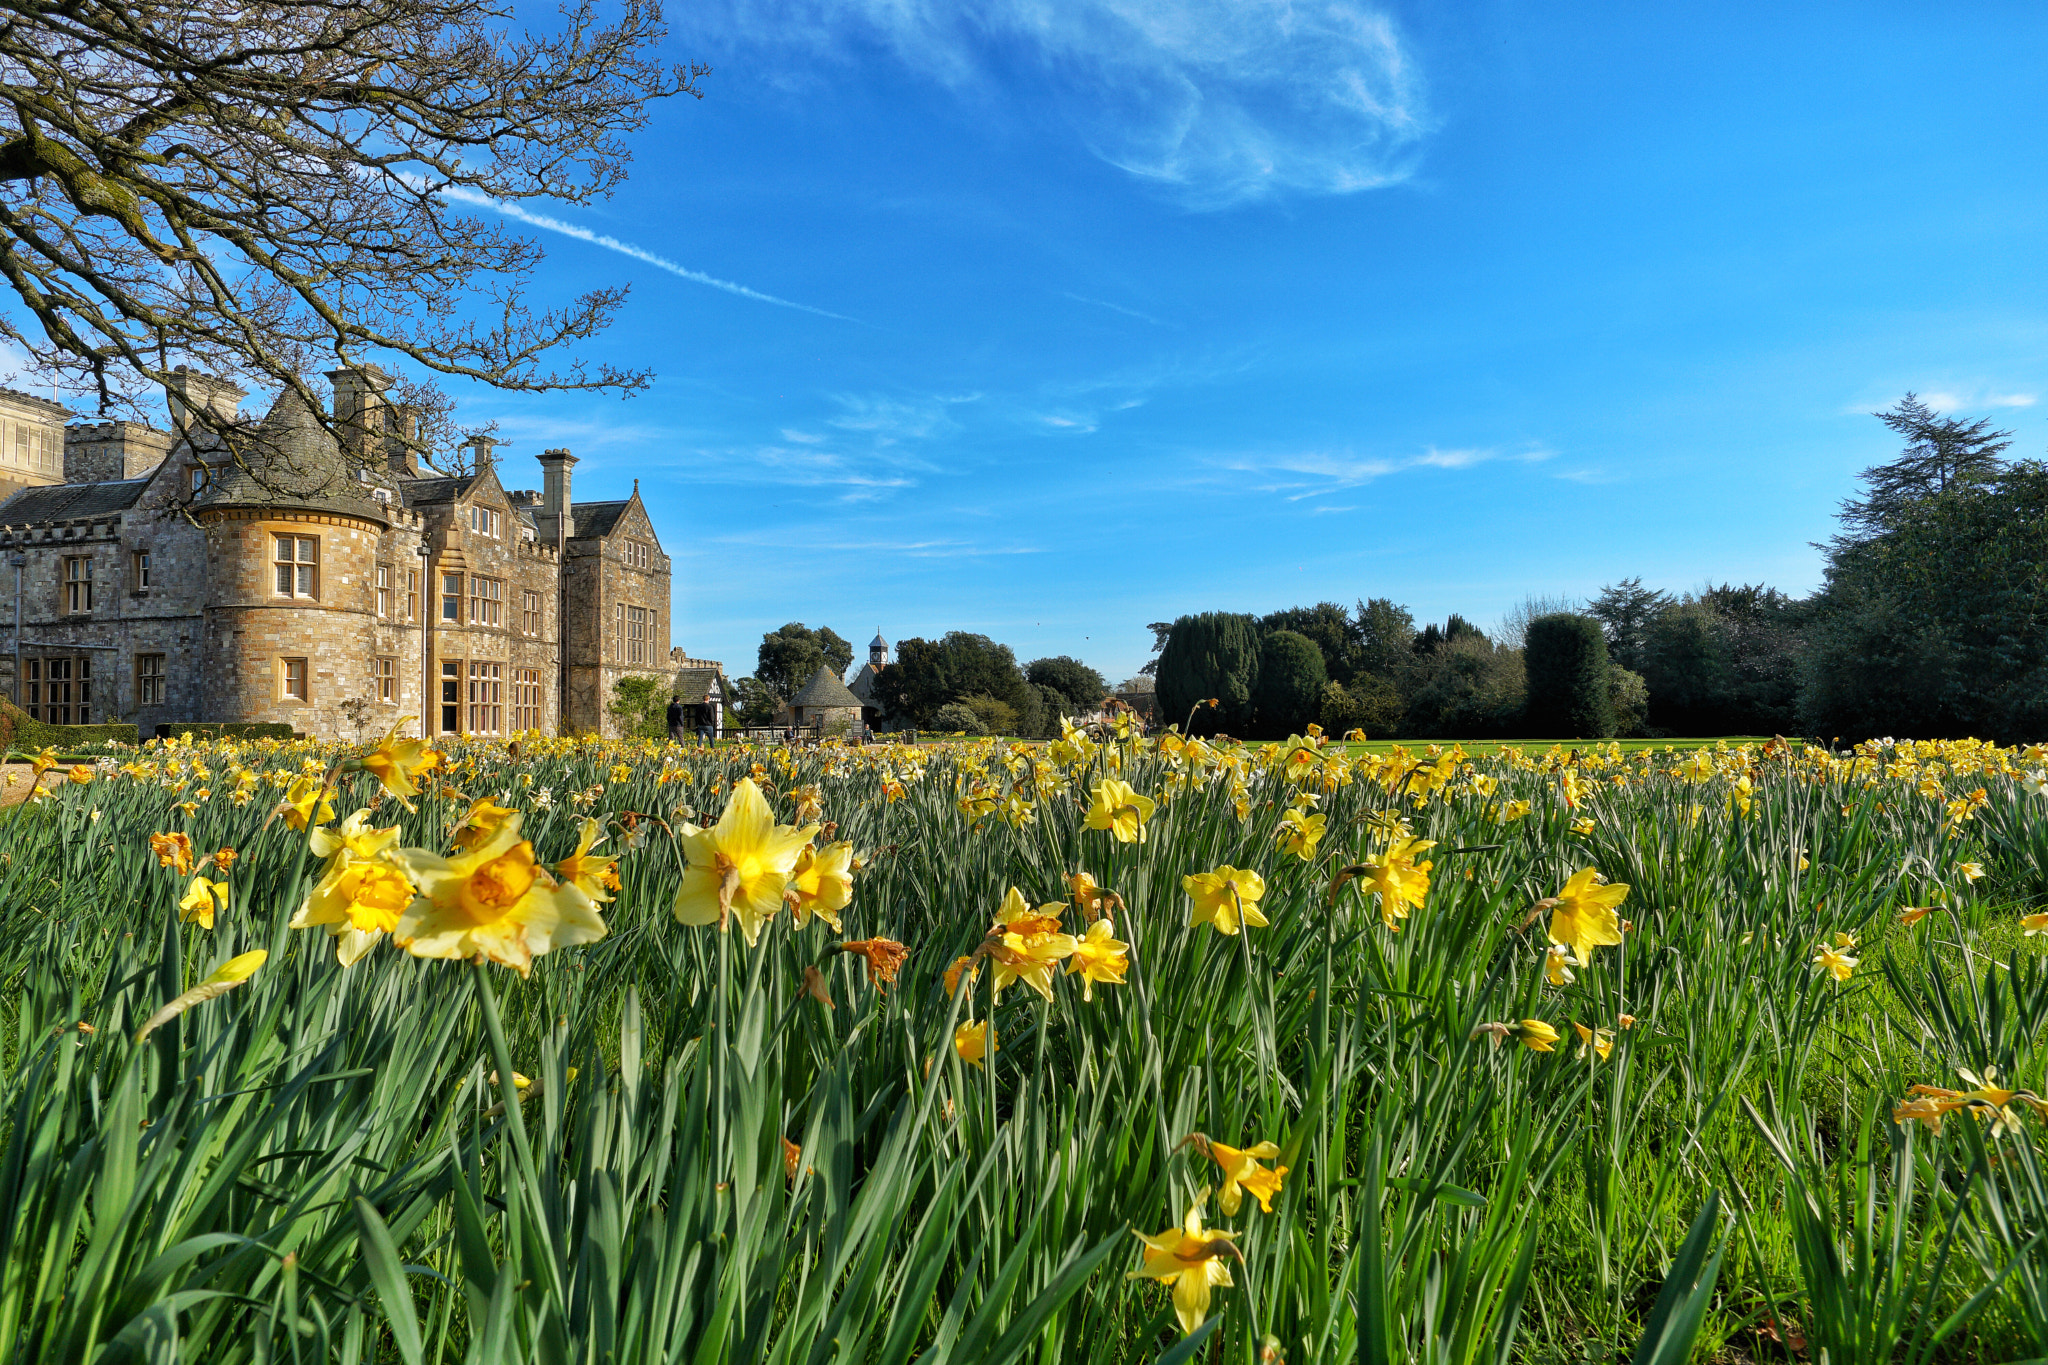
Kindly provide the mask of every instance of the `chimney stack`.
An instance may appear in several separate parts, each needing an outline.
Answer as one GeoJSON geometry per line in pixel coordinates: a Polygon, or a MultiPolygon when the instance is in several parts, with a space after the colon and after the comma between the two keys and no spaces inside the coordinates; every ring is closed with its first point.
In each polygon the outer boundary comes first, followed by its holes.
{"type": "Polygon", "coordinates": [[[553,538],[559,550],[571,533],[571,469],[577,461],[567,448],[545,450],[538,458],[543,467],[544,481],[542,516],[553,519],[552,528],[553,538]]]}
{"type": "Polygon", "coordinates": [[[386,463],[388,471],[396,477],[415,478],[420,476],[417,445],[418,439],[418,414],[410,404],[389,404],[391,420],[391,436],[386,449],[386,463]]]}
{"type": "Polygon", "coordinates": [[[168,385],[168,400],[174,431],[189,438],[194,429],[229,425],[237,420],[240,401],[247,392],[229,381],[180,365],[174,371],[168,385]]]}

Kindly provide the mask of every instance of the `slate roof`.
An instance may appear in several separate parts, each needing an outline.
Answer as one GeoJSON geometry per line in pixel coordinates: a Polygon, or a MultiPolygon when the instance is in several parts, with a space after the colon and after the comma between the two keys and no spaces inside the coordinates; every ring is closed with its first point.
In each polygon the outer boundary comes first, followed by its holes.
{"type": "Polygon", "coordinates": [[[238,463],[211,464],[207,486],[192,500],[197,507],[241,506],[305,508],[388,522],[385,507],[372,496],[373,485],[354,476],[332,433],[323,428],[298,395],[286,389],[247,437],[242,460],[263,470],[260,482],[238,463]]]}
{"type": "Polygon", "coordinates": [[[404,503],[408,507],[420,505],[452,502],[461,496],[473,481],[473,477],[422,477],[424,478],[400,480],[400,488],[404,503]]]}
{"type": "Polygon", "coordinates": [[[151,481],[149,476],[132,480],[26,488],[0,504],[0,525],[22,525],[108,515],[133,507],[151,481]]]}
{"type": "Polygon", "coordinates": [[[575,538],[602,537],[610,534],[629,505],[630,500],[572,504],[572,521],[575,538]]]}
{"type": "Polygon", "coordinates": [[[842,707],[859,709],[862,705],[861,700],[849,691],[829,666],[822,666],[788,704],[792,707],[842,707]]]}
{"type": "Polygon", "coordinates": [[[711,688],[720,678],[717,669],[680,669],[676,674],[671,688],[674,698],[687,706],[705,704],[709,699],[711,688]]]}

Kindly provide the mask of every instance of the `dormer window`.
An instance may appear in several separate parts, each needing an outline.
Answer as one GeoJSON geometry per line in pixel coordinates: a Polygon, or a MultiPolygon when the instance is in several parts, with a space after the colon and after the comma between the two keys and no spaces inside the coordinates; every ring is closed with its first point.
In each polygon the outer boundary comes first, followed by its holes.
{"type": "Polygon", "coordinates": [[[474,505],[469,508],[469,527],[472,532],[486,537],[495,539],[501,537],[502,521],[501,514],[497,509],[474,505]]]}

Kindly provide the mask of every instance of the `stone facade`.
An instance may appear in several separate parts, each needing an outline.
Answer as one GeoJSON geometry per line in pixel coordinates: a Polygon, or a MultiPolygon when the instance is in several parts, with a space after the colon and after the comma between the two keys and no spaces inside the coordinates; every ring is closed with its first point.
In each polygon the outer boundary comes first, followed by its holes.
{"type": "MultiPolygon", "coordinates": [[[[486,446],[473,475],[444,478],[373,435],[349,450],[293,398],[279,400],[232,457],[200,424],[231,419],[239,391],[194,374],[190,406],[177,416],[195,435],[179,442],[134,423],[79,424],[68,435],[65,482],[24,487],[0,504],[0,552],[20,573],[16,603],[0,607],[0,628],[18,621],[0,683],[35,718],[66,724],[132,719],[148,735],[159,722],[284,722],[309,735],[357,740],[413,715],[430,735],[615,730],[605,705],[613,681],[634,671],[667,673],[670,566],[639,497],[581,506],[568,500],[568,451],[544,455],[556,512],[545,516],[542,495],[505,491],[486,446]]],[[[382,376],[342,371],[333,377],[345,432],[396,430],[402,413],[381,408],[382,376]]]]}
{"type": "Polygon", "coordinates": [[[25,488],[58,485],[65,481],[66,422],[70,414],[62,405],[19,391],[0,388],[0,502],[25,488]]]}

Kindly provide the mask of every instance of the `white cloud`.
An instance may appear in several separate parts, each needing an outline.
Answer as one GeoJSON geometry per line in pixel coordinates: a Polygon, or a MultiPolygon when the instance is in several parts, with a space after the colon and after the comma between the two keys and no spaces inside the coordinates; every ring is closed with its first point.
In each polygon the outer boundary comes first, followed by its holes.
{"type": "Polygon", "coordinates": [[[1281,494],[1291,501],[1300,501],[1356,487],[1412,469],[1461,470],[1500,459],[1536,463],[1551,458],[1553,453],[1540,447],[1512,453],[1482,448],[1442,449],[1432,446],[1419,454],[1405,457],[1359,457],[1346,453],[1304,452],[1273,456],[1228,459],[1217,462],[1223,469],[1262,476],[1268,481],[1254,485],[1255,491],[1281,494]]]}
{"type": "Polygon", "coordinates": [[[880,42],[913,70],[969,96],[1014,103],[1022,90],[1045,92],[1088,148],[1108,163],[1169,189],[1193,207],[1216,208],[1289,191],[1337,195],[1399,182],[1409,174],[1416,144],[1429,127],[1420,76],[1390,16],[1359,0],[837,0],[727,0],[719,38],[790,47],[854,62],[880,42]]]}
{"type": "Polygon", "coordinates": [[[1323,505],[1309,509],[1311,515],[1316,515],[1351,512],[1358,510],[1355,505],[1334,506],[1330,505],[1323,505]]]}
{"type": "Polygon", "coordinates": [[[842,321],[854,321],[837,313],[784,299],[686,267],[641,247],[569,222],[530,210],[515,202],[500,200],[462,187],[450,187],[440,191],[443,197],[472,206],[489,208],[518,221],[595,245],[646,263],[685,279],[746,298],[842,321]]]}
{"type": "MultiPolygon", "coordinates": [[[[1939,413],[1948,414],[1989,409],[2024,408],[2034,406],[2039,400],[2037,394],[2020,391],[2001,392],[1988,384],[1977,383],[1965,385],[1954,385],[1931,391],[1918,391],[1916,395],[1920,402],[1939,413]]],[[[1852,402],[1841,409],[1842,415],[1865,416],[1892,408],[1899,399],[1893,398],[1852,402]]]]}

